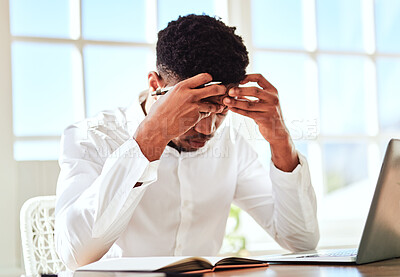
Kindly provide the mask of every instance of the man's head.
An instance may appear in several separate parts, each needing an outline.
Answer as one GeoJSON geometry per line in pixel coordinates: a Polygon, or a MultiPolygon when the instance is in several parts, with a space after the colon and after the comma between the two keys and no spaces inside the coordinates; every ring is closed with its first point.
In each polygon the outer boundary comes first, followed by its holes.
{"type": "MultiPolygon", "coordinates": [[[[240,81],[244,79],[246,72],[246,68],[249,62],[247,50],[241,37],[235,34],[235,28],[227,26],[221,21],[215,18],[205,15],[191,15],[180,17],[175,21],[171,21],[165,29],[161,30],[158,34],[158,39],[156,48],[157,56],[157,64],[158,76],[153,78],[159,78],[158,82],[165,86],[170,86],[201,73],[208,73],[213,77],[213,81],[217,81],[228,87],[239,84],[240,81]]],[[[214,113],[198,122],[194,127],[184,134],[174,139],[173,142],[184,151],[194,151],[203,146],[207,140],[211,138],[216,130],[221,124],[228,110],[225,110],[221,113],[214,113]]],[[[151,73],[148,79],[152,78],[151,73]]]]}
{"type": "Polygon", "coordinates": [[[213,77],[214,81],[219,81],[226,85],[239,83],[245,76],[246,72],[246,68],[249,62],[248,53],[241,37],[235,34],[235,28],[226,26],[222,21],[205,15],[192,15],[194,14],[183,17],[179,17],[178,20],[170,22],[167,27],[159,32],[156,51],[157,53],[157,69],[162,78],[166,80],[181,81],[201,73],[207,72],[213,77]]]}

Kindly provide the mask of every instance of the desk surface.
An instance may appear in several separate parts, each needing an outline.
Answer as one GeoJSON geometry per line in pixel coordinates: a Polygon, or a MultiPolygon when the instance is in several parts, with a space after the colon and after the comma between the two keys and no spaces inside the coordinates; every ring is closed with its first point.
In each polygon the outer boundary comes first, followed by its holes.
{"type": "MultiPolygon", "coordinates": [[[[362,265],[298,265],[270,264],[270,266],[265,268],[230,270],[204,274],[204,277],[240,276],[249,276],[251,277],[266,276],[282,277],[280,276],[290,277],[294,276],[298,277],[309,276],[313,277],[320,276],[326,277],[341,276],[349,277],[372,276],[400,276],[400,258],[394,259],[362,265]]],[[[74,274],[75,277],[118,277],[141,276],[158,276],[160,275],[145,274],[135,273],[137,274],[116,272],[81,272],[78,274],[74,274]]]]}
{"type": "Polygon", "coordinates": [[[253,277],[262,276],[272,276],[277,277],[282,276],[289,277],[294,276],[298,277],[307,276],[321,276],[325,277],[336,276],[392,276],[400,276],[400,258],[394,259],[362,265],[298,265],[270,264],[270,266],[266,268],[251,269],[247,269],[231,271],[220,271],[203,275],[206,277],[237,276],[249,276],[253,277]]]}

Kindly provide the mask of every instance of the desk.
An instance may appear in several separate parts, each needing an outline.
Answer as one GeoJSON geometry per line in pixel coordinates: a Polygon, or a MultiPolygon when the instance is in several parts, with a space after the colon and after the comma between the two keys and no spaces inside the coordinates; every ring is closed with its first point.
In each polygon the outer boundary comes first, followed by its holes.
{"type": "MultiPolygon", "coordinates": [[[[239,276],[262,277],[260,276],[289,277],[321,277],[319,276],[330,277],[342,276],[346,277],[377,276],[400,276],[400,258],[394,259],[362,265],[294,265],[272,264],[268,267],[264,268],[245,269],[221,271],[204,274],[204,277],[216,277],[239,276]]],[[[75,274],[74,277],[110,277],[153,276],[150,274],[141,274],[107,272],[80,272],[80,274],[75,274]]],[[[60,277],[67,276],[59,274],[60,277]]]]}
{"type": "Polygon", "coordinates": [[[252,277],[265,276],[271,276],[278,277],[282,276],[289,277],[295,276],[298,277],[309,276],[314,277],[319,276],[328,277],[339,276],[350,277],[357,276],[355,277],[364,276],[400,276],[400,258],[394,259],[362,265],[294,265],[272,264],[266,268],[248,269],[229,271],[222,271],[205,274],[204,277],[238,276],[248,276],[252,277]]]}

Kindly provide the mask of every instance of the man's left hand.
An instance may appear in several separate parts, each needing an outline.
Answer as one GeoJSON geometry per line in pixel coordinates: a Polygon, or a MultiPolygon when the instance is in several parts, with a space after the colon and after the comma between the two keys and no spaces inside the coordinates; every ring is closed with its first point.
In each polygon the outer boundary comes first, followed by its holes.
{"type": "Polygon", "coordinates": [[[277,168],[287,172],[291,172],[297,166],[299,162],[297,154],[289,133],[284,123],[281,110],[277,89],[271,84],[260,74],[248,74],[240,84],[245,84],[249,82],[256,82],[261,88],[255,86],[251,87],[235,87],[230,89],[228,95],[231,97],[226,97],[223,102],[230,110],[236,113],[252,118],[258,126],[261,134],[270,144],[271,148],[272,160],[277,168]],[[249,100],[247,97],[255,98],[257,100],[249,100]]]}

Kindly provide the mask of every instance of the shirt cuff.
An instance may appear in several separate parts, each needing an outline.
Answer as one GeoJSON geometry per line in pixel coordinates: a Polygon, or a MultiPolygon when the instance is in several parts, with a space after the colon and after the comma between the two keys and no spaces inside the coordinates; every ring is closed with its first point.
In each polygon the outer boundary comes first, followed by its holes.
{"type": "Polygon", "coordinates": [[[270,167],[270,177],[274,184],[280,184],[280,186],[293,187],[297,184],[301,183],[302,177],[304,175],[308,175],[308,166],[306,158],[299,152],[297,152],[299,159],[299,163],[296,167],[292,172],[285,172],[277,168],[271,160],[270,167]],[[304,174],[305,171],[307,171],[307,174],[304,174]]]}
{"type": "Polygon", "coordinates": [[[142,175],[139,179],[138,182],[140,182],[144,185],[151,183],[157,180],[157,173],[160,161],[161,160],[156,160],[151,162],[150,162],[145,169],[142,175]]]}

